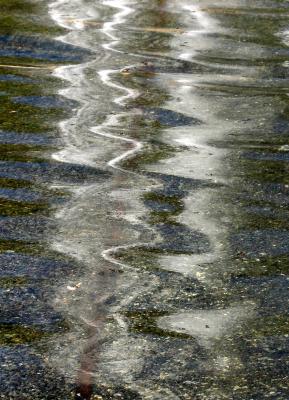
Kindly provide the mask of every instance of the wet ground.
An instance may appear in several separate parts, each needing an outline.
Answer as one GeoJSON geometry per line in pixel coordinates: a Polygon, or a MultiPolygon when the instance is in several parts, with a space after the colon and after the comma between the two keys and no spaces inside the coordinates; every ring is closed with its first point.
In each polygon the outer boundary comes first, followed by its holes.
{"type": "Polygon", "coordinates": [[[289,346],[289,225],[289,141],[289,2],[277,0],[200,0],[193,2],[186,0],[59,0],[52,2],[25,0],[0,1],[0,386],[0,399],[23,400],[115,399],[134,400],[288,400],[289,346]]]}

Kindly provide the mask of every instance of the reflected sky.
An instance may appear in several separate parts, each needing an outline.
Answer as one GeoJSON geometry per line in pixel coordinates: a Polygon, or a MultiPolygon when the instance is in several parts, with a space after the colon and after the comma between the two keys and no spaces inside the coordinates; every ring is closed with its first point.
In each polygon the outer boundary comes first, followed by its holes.
{"type": "Polygon", "coordinates": [[[0,36],[0,211],[0,361],[3,365],[1,391],[10,398],[37,399],[154,399],[239,400],[288,399],[287,371],[288,335],[288,137],[288,42],[289,8],[285,1],[261,0],[254,2],[236,0],[224,1],[124,0],[60,0],[37,4],[13,0],[9,5],[0,1],[2,9],[0,36]],[[21,362],[24,366],[17,381],[16,366],[21,362]],[[34,379],[36,365],[41,379],[34,379]]]}

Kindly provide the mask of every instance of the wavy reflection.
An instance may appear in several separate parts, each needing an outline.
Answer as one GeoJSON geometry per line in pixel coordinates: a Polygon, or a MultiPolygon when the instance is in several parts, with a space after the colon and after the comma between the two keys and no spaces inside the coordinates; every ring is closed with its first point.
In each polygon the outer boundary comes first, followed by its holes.
{"type": "MultiPolygon", "coordinates": [[[[9,346],[21,343],[20,354],[26,365],[37,356],[30,355],[31,346],[44,356],[49,371],[57,370],[59,398],[188,399],[286,399],[286,357],[288,345],[287,289],[288,257],[287,195],[288,129],[288,7],[284,2],[259,0],[253,5],[248,1],[230,0],[227,5],[220,1],[200,0],[193,4],[187,1],[143,0],[59,1],[49,3],[49,13],[56,25],[53,35],[59,40],[29,38],[22,34],[0,36],[0,98],[3,109],[0,113],[1,180],[0,257],[0,299],[4,305],[0,339],[9,346]],[[9,304],[13,301],[17,306],[17,315],[9,304]],[[7,339],[8,324],[14,334],[7,339]],[[17,114],[17,123],[6,115],[17,114]]],[[[18,362],[10,347],[0,354],[0,359],[18,362]]],[[[23,380],[35,384],[24,367],[23,380]]],[[[45,389],[39,384],[37,398],[45,389]]]]}

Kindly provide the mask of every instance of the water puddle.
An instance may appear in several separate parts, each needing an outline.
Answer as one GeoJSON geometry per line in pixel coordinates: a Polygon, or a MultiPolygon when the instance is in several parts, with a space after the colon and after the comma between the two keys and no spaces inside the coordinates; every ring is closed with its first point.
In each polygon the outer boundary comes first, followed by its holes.
{"type": "Polygon", "coordinates": [[[0,1],[0,165],[0,399],[56,399],[231,400],[288,399],[288,235],[288,74],[289,56],[288,45],[289,7],[285,1],[261,0],[254,2],[235,0],[224,1],[198,0],[193,4],[186,0],[103,0],[11,1],[0,1]]]}

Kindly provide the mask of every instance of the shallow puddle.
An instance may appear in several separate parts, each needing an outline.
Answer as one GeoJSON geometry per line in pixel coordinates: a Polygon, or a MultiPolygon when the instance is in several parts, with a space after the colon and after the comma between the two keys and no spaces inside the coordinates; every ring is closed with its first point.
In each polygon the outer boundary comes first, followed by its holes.
{"type": "Polygon", "coordinates": [[[289,400],[288,376],[289,330],[288,302],[289,212],[288,143],[289,121],[288,79],[289,57],[289,5],[286,1],[258,0],[253,3],[246,0],[198,0],[193,3],[187,0],[110,0],[0,1],[0,375],[0,398],[15,400],[73,399],[176,400],[289,400]]]}

